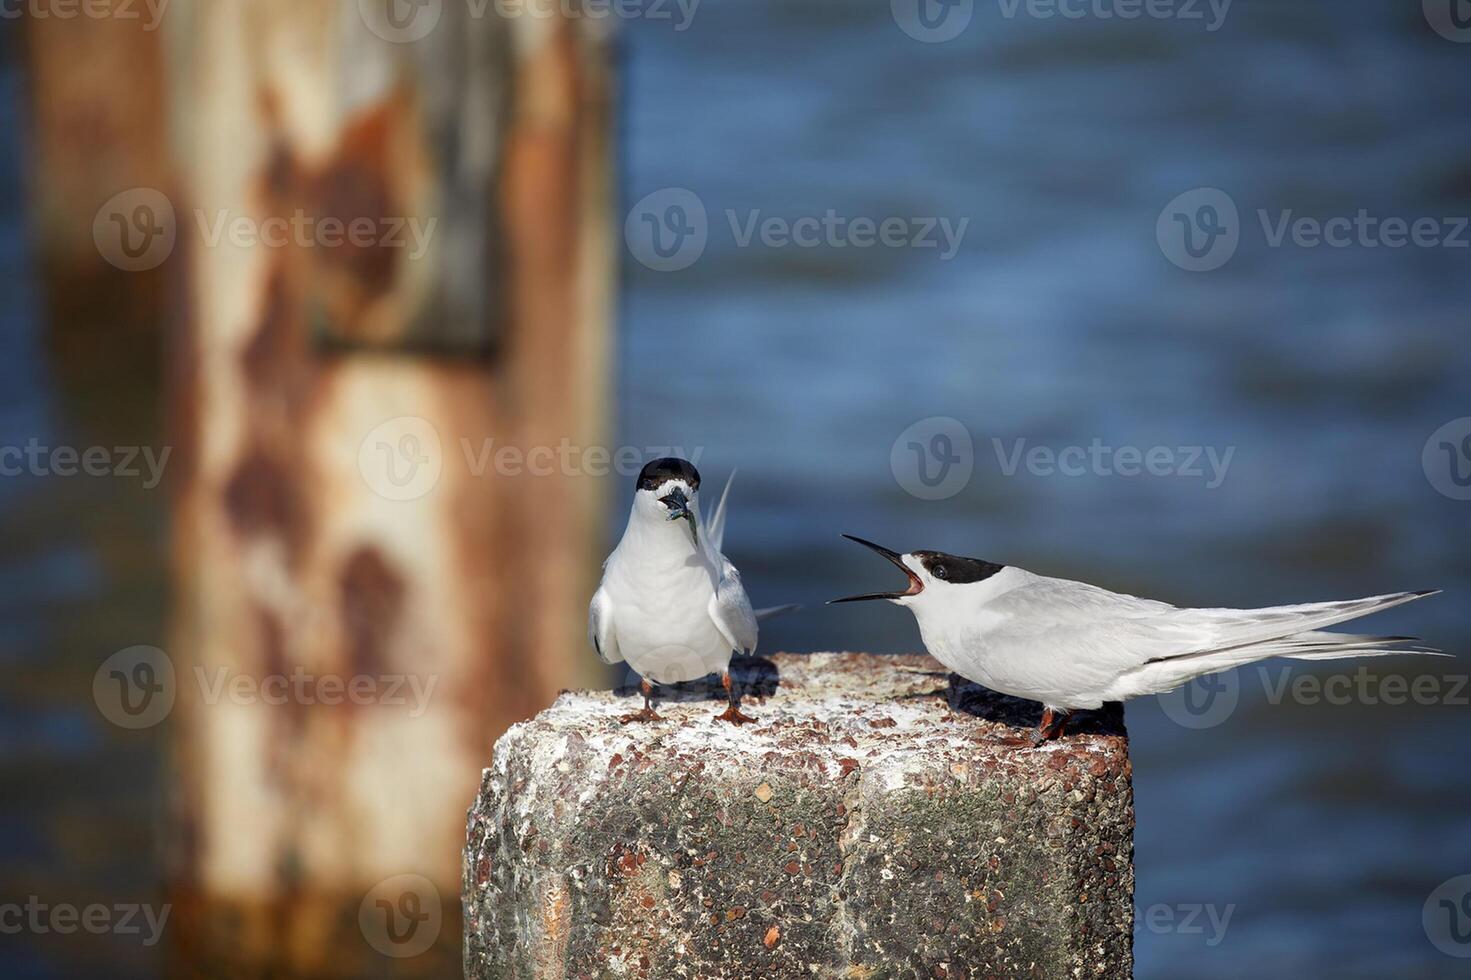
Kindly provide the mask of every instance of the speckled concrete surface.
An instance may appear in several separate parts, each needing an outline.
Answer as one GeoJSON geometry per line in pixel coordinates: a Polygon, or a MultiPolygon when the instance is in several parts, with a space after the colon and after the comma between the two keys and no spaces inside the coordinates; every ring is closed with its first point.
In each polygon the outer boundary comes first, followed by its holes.
{"type": "Polygon", "coordinates": [[[1128,977],[1131,971],[1133,809],[1127,742],[1119,716],[1083,718],[1077,733],[1039,749],[1011,747],[998,740],[1037,723],[1038,706],[1003,698],[954,678],[927,657],[813,653],[740,662],[737,677],[766,697],[748,697],[745,706],[760,722],[739,729],[711,720],[722,706],[719,691],[700,685],[661,694],[662,722],[624,727],[617,719],[641,702],[629,693],[573,692],[500,739],[469,815],[464,867],[466,977],[763,977],[1128,977]]]}

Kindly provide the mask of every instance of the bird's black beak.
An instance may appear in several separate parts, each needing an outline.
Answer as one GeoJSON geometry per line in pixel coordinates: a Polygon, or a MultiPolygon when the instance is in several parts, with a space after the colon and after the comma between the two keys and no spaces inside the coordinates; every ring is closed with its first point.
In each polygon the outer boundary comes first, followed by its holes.
{"type": "Polygon", "coordinates": [[[910,581],[906,591],[862,594],[830,600],[828,604],[835,603],[881,599],[895,599],[918,594],[923,588],[923,581],[903,561],[901,555],[870,541],[851,535],[846,534],[842,536],[856,542],[880,554],[904,572],[910,581]]]}
{"type": "Polygon", "coordinates": [[[672,521],[682,519],[687,521],[692,543],[698,548],[698,535],[695,517],[685,493],[682,488],[676,487],[659,500],[669,509],[667,520],[672,521]]]}
{"type": "Polygon", "coordinates": [[[693,524],[693,514],[689,509],[687,496],[681,488],[675,487],[659,500],[669,511],[667,519],[671,521],[682,518],[688,520],[693,524]]]}

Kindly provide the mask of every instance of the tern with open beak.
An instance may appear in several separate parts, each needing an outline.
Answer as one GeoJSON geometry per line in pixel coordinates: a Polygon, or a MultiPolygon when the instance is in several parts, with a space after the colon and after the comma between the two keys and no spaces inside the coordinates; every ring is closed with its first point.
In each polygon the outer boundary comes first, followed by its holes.
{"type": "Polygon", "coordinates": [[[756,720],[742,712],[728,667],[734,652],[753,653],[757,645],[758,619],[792,607],[754,611],[735,567],[722,553],[729,480],[709,524],[702,521],[699,504],[700,474],[688,460],[670,457],[653,460],[641,471],[624,535],[605,563],[602,581],[589,609],[589,639],[600,658],[608,664],[625,662],[640,675],[645,707],[640,711],[623,717],[622,722],[661,720],[652,705],[653,683],[674,684],[719,672],[729,706],[716,718],[738,725],[756,720]]]}
{"type": "Polygon", "coordinates": [[[904,591],[874,593],[831,600],[837,602],[885,599],[909,608],[915,615],[925,647],[946,669],[993,690],[1043,704],[1040,726],[1025,741],[1036,745],[1062,735],[1071,712],[1140,696],[1165,693],[1198,677],[1272,657],[1320,660],[1413,653],[1438,654],[1411,637],[1358,635],[1324,631],[1326,627],[1431,595],[1434,591],[1397,593],[1360,599],[1248,609],[1174,607],[1168,603],[1119,594],[1080,582],[1042,576],[1014,567],[930,550],[900,554],[852,535],[843,535],[883,556],[905,573],[909,583],[904,591]]]}

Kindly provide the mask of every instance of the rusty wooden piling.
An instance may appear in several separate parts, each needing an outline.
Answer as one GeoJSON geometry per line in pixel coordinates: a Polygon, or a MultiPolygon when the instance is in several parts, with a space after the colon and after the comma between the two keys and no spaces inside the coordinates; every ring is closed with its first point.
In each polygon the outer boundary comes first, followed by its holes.
{"type": "Polygon", "coordinates": [[[177,797],[172,879],[188,968],[222,971],[241,961],[292,974],[369,976],[399,965],[365,919],[377,884],[407,874],[438,892],[446,928],[429,949],[403,961],[419,974],[450,961],[458,939],[455,897],[464,801],[494,737],[590,669],[575,639],[600,534],[596,482],[572,473],[506,478],[483,466],[485,445],[602,444],[610,282],[606,70],[601,41],[576,19],[508,20],[449,3],[423,37],[394,36],[353,0],[173,0],[168,28],[180,302],[171,360],[177,502],[174,517],[177,797]],[[253,682],[303,675],[431,689],[423,703],[325,703],[293,693],[282,705],[215,696],[192,677],[244,676],[253,682]],[[289,228],[299,215],[312,221],[426,232],[403,243],[344,240],[289,228]],[[242,239],[222,219],[258,231],[287,225],[284,247],[242,239]]]}

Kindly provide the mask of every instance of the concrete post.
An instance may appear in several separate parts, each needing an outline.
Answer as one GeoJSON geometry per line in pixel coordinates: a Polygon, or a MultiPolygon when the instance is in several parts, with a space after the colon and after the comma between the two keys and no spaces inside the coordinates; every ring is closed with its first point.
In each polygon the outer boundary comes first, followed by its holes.
{"type": "Polygon", "coordinates": [[[1084,720],[1078,733],[1040,749],[1019,749],[994,742],[1012,726],[1035,725],[1035,708],[951,678],[926,657],[819,654],[747,661],[740,679],[765,697],[749,707],[761,724],[739,730],[714,722],[719,695],[659,705],[665,722],[627,728],[616,721],[632,701],[603,693],[571,693],[501,738],[469,815],[463,874],[465,976],[477,979],[583,977],[1129,977],[1132,969],[1132,776],[1121,718],[1084,720]]]}

